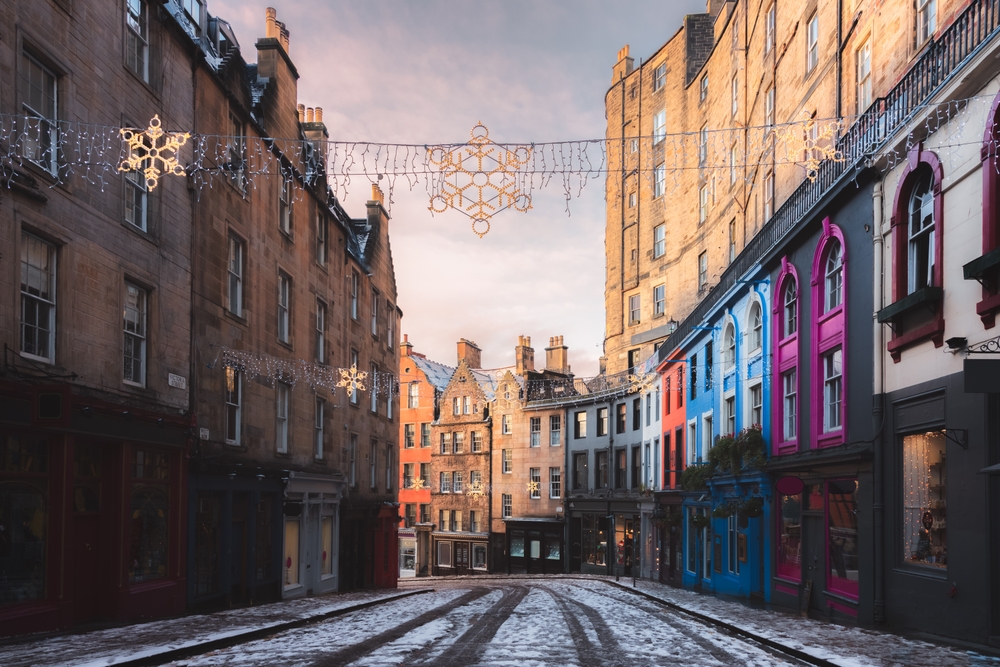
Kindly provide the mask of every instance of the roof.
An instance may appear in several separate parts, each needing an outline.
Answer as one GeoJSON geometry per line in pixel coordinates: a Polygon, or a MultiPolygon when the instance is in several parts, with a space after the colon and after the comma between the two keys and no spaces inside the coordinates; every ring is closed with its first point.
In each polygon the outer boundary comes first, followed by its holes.
{"type": "Polygon", "coordinates": [[[523,377],[515,374],[516,366],[509,366],[493,369],[470,369],[473,375],[480,386],[487,400],[491,401],[495,399],[499,382],[508,371],[518,384],[520,389],[524,390],[525,382],[523,377]]]}
{"type": "Polygon", "coordinates": [[[439,391],[443,391],[447,386],[451,378],[455,371],[455,368],[417,356],[410,356],[415,364],[424,374],[429,382],[439,391]]]}

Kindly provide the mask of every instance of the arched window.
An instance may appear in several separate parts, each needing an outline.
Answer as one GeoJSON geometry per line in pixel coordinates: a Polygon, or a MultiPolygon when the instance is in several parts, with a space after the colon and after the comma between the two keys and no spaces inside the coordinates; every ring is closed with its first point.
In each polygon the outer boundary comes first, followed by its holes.
{"type": "Polygon", "coordinates": [[[980,151],[982,180],[982,255],[963,266],[965,280],[978,280],[982,286],[982,298],[976,305],[976,311],[986,329],[995,326],[996,315],[1000,310],[1000,264],[996,255],[993,251],[1000,247],[1000,172],[998,152],[1000,145],[1000,93],[994,99],[987,119],[980,151]]]}
{"type": "Polygon", "coordinates": [[[784,287],[782,300],[783,306],[783,335],[786,336],[796,333],[798,321],[797,304],[797,285],[794,277],[789,277],[784,287]]]}
{"type": "Polygon", "coordinates": [[[749,349],[751,353],[755,352],[761,349],[762,345],[762,312],[759,302],[755,301],[751,304],[748,318],[749,340],[749,349]]]}
{"type": "Polygon", "coordinates": [[[933,175],[929,168],[924,168],[920,171],[910,197],[908,223],[908,280],[907,293],[911,294],[922,288],[935,284],[934,272],[935,256],[934,229],[935,225],[933,183],[933,175]]]}
{"type": "Polygon", "coordinates": [[[723,339],[723,351],[724,373],[727,373],[735,367],[736,359],[735,330],[732,321],[726,324],[723,339]]]}
{"type": "MultiPolygon", "coordinates": [[[[811,427],[814,448],[843,445],[846,419],[846,328],[847,298],[845,268],[846,256],[843,232],[827,218],[823,221],[821,234],[813,260],[813,313],[810,335],[812,345],[810,353],[811,381],[807,394],[812,402],[811,427]]],[[[785,400],[799,404],[797,393],[793,395],[798,377],[788,379],[789,386],[783,389],[785,400]]],[[[798,428],[786,419],[785,428],[798,428]]]]}
{"type": "Polygon", "coordinates": [[[825,278],[823,295],[824,313],[831,311],[842,304],[843,270],[843,262],[842,247],[836,239],[830,241],[830,245],[826,252],[825,268],[824,272],[825,278]]]}

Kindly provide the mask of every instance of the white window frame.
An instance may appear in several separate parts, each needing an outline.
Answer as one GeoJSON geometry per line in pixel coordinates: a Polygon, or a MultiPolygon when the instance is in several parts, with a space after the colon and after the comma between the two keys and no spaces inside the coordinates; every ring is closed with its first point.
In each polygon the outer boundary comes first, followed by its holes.
{"type": "Polygon", "coordinates": [[[476,430],[471,432],[471,442],[470,447],[472,453],[482,453],[482,435],[480,431],[476,430]]]}
{"type": "Polygon", "coordinates": [[[358,297],[359,277],[358,272],[352,269],[350,276],[350,297],[349,301],[350,313],[352,319],[357,321],[359,316],[358,307],[358,297]]]}
{"type": "Polygon", "coordinates": [[[324,454],[325,400],[319,396],[315,397],[314,418],[314,458],[317,460],[323,460],[324,454]]]}
{"type": "Polygon", "coordinates": [[[276,401],[276,452],[283,454],[287,454],[289,450],[289,421],[290,393],[291,389],[289,385],[283,382],[276,382],[275,387],[276,393],[275,397],[276,401]]]}
{"type": "Polygon", "coordinates": [[[464,445],[464,432],[457,431],[452,433],[452,454],[458,454],[463,453],[464,445]]]}
{"type": "Polygon", "coordinates": [[[501,415],[501,433],[504,435],[508,435],[512,433],[511,415],[507,414],[501,415]]]}
{"type": "Polygon", "coordinates": [[[665,255],[665,224],[661,224],[654,227],[653,232],[653,259],[659,258],[665,255]]]}
{"type": "Polygon", "coordinates": [[[698,150],[699,166],[703,166],[707,163],[708,151],[708,132],[707,123],[699,129],[699,148],[698,150]]]}
{"type": "Polygon", "coordinates": [[[654,316],[665,314],[665,284],[660,284],[653,287],[654,316]]]}
{"type": "Polygon", "coordinates": [[[561,446],[561,440],[562,424],[561,415],[550,415],[549,420],[549,429],[550,431],[549,446],[561,446]]]}
{"type": "Polygon", "coordinates": [[[125,16],[126,28],[126,61],[128,68],[145,82],[149,82],[149,73],[148,20],[148,11],[145,0],[126,0],[125,16]],[[134,53],[135,62],[131,61],[134,53]]]}
{"type": "Polygon", "coordinates": [[[775,47],[776,21],[776,4],[772,3],[767,10],[765,16],[765,28],[764,55],[768,54],[775,47]]]}
{"type": "Polygon", "coordinates": [[[708,274],[707,251],[702,251],[698,256],[698,289],[701,290],[707,286],[708,280],[708,274]]]}
{"type": "Polygon", "coordinates": [[[827,433],[842,430],[843,394],[843,379],[842,348],[837,347],[822,354],[820,359],[823,382],[823,432],[827,433]],[[839,360],[839,370],[835,365],[835,360],[839,360]]]}
{"type": "Polygon", "coordinates": [[[541,417],[529,417],[529,446],[533,448],[540,447],[541,441],[541,417]]]}
{"type": "Polygon", "coordinates": [[[368,390],[370,398],[370,412],[374,414],[378,412],[378,378],[379,372],[377,364],[371,362],[370,373],[366,386],[368,390]]]}
{"type": "Polygon", "coordinates": [[[856,106],[857,114],[860,115],[872,104],[872,85],[871,40],[867,39],[856,51],[856,106]]]}
{"type": "Polygon", "coordinates": [[[924,287],[934,285],[935,258],[936,250],[935,243],[936,223],[934,205],[934,180],[932,174],[924,173],[918,179],[908,202],[907,233],[907,293],[911,294],[924,287]],[[919,275],[918,270],[922,262],[926,267],[924,275],[919,275]]]}
{"type": "Polygon", "coordinates": [[[653,143],[654,145],[658,144],[664,140],[666,135],[666,125],[665,110],[661,110],[654,114],[653,125],[653,143]]]}
{"type": "Polygon", "coordinates": [[[242,372],[230,366],[225,366],[224,371],[226,379],[226,384],[224,388],[225,420],[224,436],[226,444],[240,445],[241,439],[242,397],[242,372]],[[232,420],[234,432],[230,432],[229,427],[232,420]]]}
{"type": "Polygon", "coordinates": [[[408,384],[408,402],[407,407],[411,409],[419,407],[419,381],[413,381],[408,384]]]}
{"type": "Polygon", "coordinates": [[[775,123],[775,89],[773,85],[769,86],[765,94],[765,123],[766,127],[772,127],[775,123]]]}
{"type": "Polygon", "coordinates": [[[823,301],[824,313],[829,312],[842,304],[843,298],[843,248],[839,240],[834,239],[826,250],[826,258],[824,264],[824,280],[823,301]]]}
{"type": "Polygon", "coordinates": [[[653,195],[654,199],[662,197],[665,193],[665,164],[661,162],[654,169],[654,190],[653,195]]]}
{"type": "Polygon", "coordinates": [[[734,74],[731,81],[731,94],[732,98],[731,103],[731,116],[735,119],[739,110],[739,88],[738,75],[734,74]]]}
{"type": "Polygon", "coordinates": [[[729,159],[730,165],[730,186],[735,185],[738,179],[738,144],[735,143],[731,146],[729,159]]]}
{"type": "Polygon", "coordinates": [[[782,332],[782,337],[786,337],[796,333],[798,329],[797,294],[797,284],[794,278],[787,281],[783,291],[783,305],[784,329],[782,332]]]}
{"type": "Polygon", "coordinates": [[[707,220],[709,208],[709,187],[707,183],[699,187],[699,224],[704,224],[707,220]]]}
{"type": "Polygon", "coordinates": [[[19,348],[21,356],[49,363],[55,363],[56,324],[57,256],[55,245],[23,230],[21,236],[21,282],[20,339],[19,348]],[[31,337],[35,342],[43,337],[47,355],[37,354],[39,345],[34,346],[35,351],[27,350],[25,331],[30,328],[34,333],[45,332],[31,337]],[[44,250],[47,266],[33,265],[31,257],[39,254],[37,250],[44,250]],[[29,310],[41,314],[29,324],[27,316],[29,310]],[[29,277],[29,283],[24,282],[25,275],[29,277]]]}
{"type": "Polygon", "coordinates": [[[283,178],[279,186],[279,229],[286,234],[292,236],[292,229],[291,208],[294,184],[292,180],[283,178]]]}
{"type": "Polygon", "coordinates": [[[511,474],[513,471],[512,449],[501,449],[502,459],[502,474],[511,474]]]}
{"type": "Polygon", "coordinates": [[[726,374],[734,370],[736,366],[736,345],[735,326],[728,318],[723,330],[723,373],[726,374]]]}
{"type": "Polygon", "coordinates": [[[700,78],[699,84],[699,104],[704,102],[707,98],[709,81],[707,73],[700,78]]]}
{"type": "Polygon", "coordinates": [[[686,464],[689,466],[697,463],[699,458],[697,445],[698,441],[697,436],[697,418],[688,419],[687,426],[687,435],[686,439],[687,445],[685,449],[686,464]]]}
{"type": "Polygon", "coordinates": [[[147,232],[148,206],[148,193],[146,181],[143,171],[139,168],[125,171],[123,180],[125,192],[123,205],[125,222],[143,232],[147,232]]]}
{"type": "Polygon", "coordinates": [[[709,411],[701,415],[702,429],[702,451],[701,453],[703,461],[708,461],[708,455],[714,444],[714,439],[713,422],[714,416],[713,411],[709,411]]]}
{"type": "Polygon", "coordinates": [[[379,300],[379,293],[373,289],[371,293],[372,297],[371,304],[371,319],[370,323],[371,327],[371,335],[376,339],[378,339],[378,322],[379,300]]]}
{"type": "Polygon", "coordinates": [[[806,73],[808,74],[814,71],[818,64],[818,41],[819,37],[818,24],[818,12],[814,12],[807,21],[806,28],[806,73]]]}
{"type": "Polygon", "coordinates": [[[22,82],[29,77],[28,69],[38,69],[40,78],[44,81],[44,94],[51,98],[52,114],[48,118],[42,109],[33,108],[28,99],[22,98],[22,107],[25,116],[29,118],[25,123],[22,141],[22,155],[26,158],[54,176],[58,172],[59,120],[59,76],[26,51],[22,51],[22,67],[21,78],[22,82]]]}
{"type": "Polygon", "coordinates": [[[316,316],[315,320],[316,332],[316,340],[315,345],[316,361],[320,364],[326,365],[326,340],[325,336],[326,316],[327,307],[324,301],[317,298],[316,303],[316,316]]]}
{"type": "Polygon", "coordinates": [[[148,291],[129,281],[125,281],[123,312],[123,382],[128,385],[144,387],[146,383],[148,300],[148,291]]]}
{"type": "Polygon", "coordinates": [[[763,425],[763,391],[762,384],[759,380],[748,385],[746,394],[747,398],[747,405],[746,410],[747,418],[747,422],[746,426],[763,425]]]}
{"type": "Polygon", "coordinates": [[[664,62],[656,67],[653,72],[653,92],[656,92],[665,86],[666,64],[664,62]]]}
{"type": "Polygon", "coordinates": [[[762,304],[756,299],[752,299],[748,313],[747,329],[749,354],[752,355],[761,351],[763,343],[763,311],[762,304]]]}
{"type": "Polygon", "coordinates": [[[782,429],[784,441],[793,441],[797,439],[798,417],[797,384],[797,369],[793,368],[781,374],[783,409],[783,420],[782,429]]]}
{"type": "Polygon", "coordinates": [[[502,518],[508,518],[512,517],[512,494],[501,494],[501,500],[502,518]]]}
{"type": "Polygon", "coordinates": [[[552,499],[557,499],[561,498],[561,467],[550,467],[549,482],[550,491],[549,498],[552,499]]]}
{"type": "Polygon", "coordinates": [[[936,28],[936,0],[916,0],[916,45],[920,46],[932,38],[936,28]]]}
{"type": "Polygon", "coordinates": [[[244,261],[244,244],[242,240],[230,233],[228,237],[229,248],[228,253],[228,275],[227,298],[227,308],[230,313],[238,317],[242,317],[243,311],[243,283],[244,261]]]}
{"type": "Polygon", "coordinates": [[[291,280],[289,276],[280,270],[278,276],[278,302],[277,314],[278,340],[283,343],[290,344],[290,294],[291,290],[290,285],[291,280]]]}
{"type": "Polygon", "coordinates": [[[629,325],[641,322],[641,298],[640,294],[634,294],[629,296],[629,325]]]}
{"type": "Polygon", "coordinates": [[[533,467],[529,469],[529,480],[535,483],[534,489],[529,494],[530,499],[534,500],[541,499],[541,474],[540,472],[541,468],[533,467]]]}
{"type": "MultiPolygon", "coordinates": [[[[359,402],[359,390],[355,387],[348,387],[350,404],[357,406],[359,402]]],[[[358,352],[352,348],[351,353],[351,366],[358,369],[359,359],[358,352]]]]}

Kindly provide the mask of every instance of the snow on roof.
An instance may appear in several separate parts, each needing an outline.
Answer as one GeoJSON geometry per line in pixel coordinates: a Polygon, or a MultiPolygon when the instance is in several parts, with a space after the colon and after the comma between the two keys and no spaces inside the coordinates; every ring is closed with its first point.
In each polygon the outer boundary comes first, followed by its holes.
{"type": "Polygon", "coordinates": [[[418,356],[412,356],[411,358],[417,366],[425,375],[430,383],[441,392],[445,389],[455,371],[455,368],[418,356]]]}
{"type": "Polygon", "coordinates": [[[491,401],[495,399],[496,392],[500,381],[508,371],[523,391],[525,385],[523,377],[515,374],[516,366],[509,366],[495,369],[472,369],[473,375],[485,394],[487,400],[491,401]]]}

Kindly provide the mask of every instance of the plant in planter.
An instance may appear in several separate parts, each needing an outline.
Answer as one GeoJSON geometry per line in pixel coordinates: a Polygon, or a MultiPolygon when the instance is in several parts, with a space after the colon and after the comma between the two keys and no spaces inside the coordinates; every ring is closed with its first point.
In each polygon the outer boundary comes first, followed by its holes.
{"type": "Polygon", "coordinates": [[[760,517],[763,513],[763,498],[757,496],[753,496],[743,502],[739,509],[740,516],[747,519],[760,517]]]}
{"type": "Polygon", "coordinates": [[[709,526],[710,520],[708,516],[700,513],[696,513],[691,517],[690,522],[694,528],[699,530],[709,526]]]}
{"type": "Polygon", "coordinates": [[[728,502],[718,506],[713,509],[712,516],[716,518],[727,519],[735,514],[738,510],[736,503],[728,502]]]}
{"type": "Polygon", "coordinates": [[[693,465],[688,466],[683,472],[681,476],[681,486],[683,490],[688,491],[702,490],[707,489],[707,481],[714,471],[714,467],[710,462],[709,464],[693,465]]]}
{"type": "Polygon", "coordinates": [[[720,436],[709,453],[709,460],[716,474],[725,474],[738,475],[742,470],[760,469],[766,461],[766,444],[763,438],[761,428],[757,425],[744,429],[735,435],[720,436]]]}

